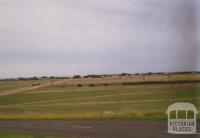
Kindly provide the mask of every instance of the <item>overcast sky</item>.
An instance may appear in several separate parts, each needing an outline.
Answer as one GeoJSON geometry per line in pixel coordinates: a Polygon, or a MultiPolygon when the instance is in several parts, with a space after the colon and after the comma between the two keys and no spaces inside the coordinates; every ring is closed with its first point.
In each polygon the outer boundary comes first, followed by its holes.
{"type": "Polygon", "coordinates": [[[198,29],[197,10],[196,6],[198,0],[119,0],[0,0],[0,78],[27,76],[62,75],[85,74],[121,73],[124,72],[134,73],[139,72],[153,72],[176,71],[200,70],[198,66],[198,29]]]}

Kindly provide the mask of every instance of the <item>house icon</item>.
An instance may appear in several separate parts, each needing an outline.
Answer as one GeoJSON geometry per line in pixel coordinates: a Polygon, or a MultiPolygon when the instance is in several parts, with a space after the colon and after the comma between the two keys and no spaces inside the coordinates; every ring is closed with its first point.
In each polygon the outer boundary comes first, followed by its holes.
{"type": "Polygon", "coordinates": [[[196,108],[193,104],[189,103],[175,103],[171,105],[170,105],[167,110],[166,114],[168,115],[168,133],[177,134],[195,134],[196,132],[196,116],[198,113],[197,109],[196,108]]]}

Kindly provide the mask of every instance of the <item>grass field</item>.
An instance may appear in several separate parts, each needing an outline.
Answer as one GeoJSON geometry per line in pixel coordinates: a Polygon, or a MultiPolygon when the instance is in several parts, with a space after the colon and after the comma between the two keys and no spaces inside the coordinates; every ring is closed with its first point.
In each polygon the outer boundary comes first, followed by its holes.
{"type": "Polygon", "coordinates": [[[57,138],[59,137],[47,136],[36,136],[28,134],[22,134],[16,133],[4,132],[0,132],[0,138],[57,138]]]}
{"type": "Polygon", "coordinates": [[[81,119],[151,119],[166,119],[166,110],[169,105],[175,102],[189,102],[195,104],[200,112],[199,102],[200,100],[200,84],[188,83],[176,84],[142,85],[115,85],[124,82],[137,82],[157,80],[163,80],[167,81],[174,80],[200,80],[199,75],[193,74],[180,74],[176,75],[155,75],[120,77],[114,77],[91,79],[75,79],[53,80],[53,82],[50,80],[26,81],[4,81],[0,82],[0,100],[0,119],[64,119],[68,120],[81,119]],[[31,84],[37,83],[41,83],[40,87],[35,87],[31,84]],[[99,84],[103,84],[107,82],[108,86],[97,85],[99,84]],[[82,84],[82,87],[77,87],[77,84],[82,84]],[[87,86],[90,84],[94,84],[94,86],[87,86]]]}

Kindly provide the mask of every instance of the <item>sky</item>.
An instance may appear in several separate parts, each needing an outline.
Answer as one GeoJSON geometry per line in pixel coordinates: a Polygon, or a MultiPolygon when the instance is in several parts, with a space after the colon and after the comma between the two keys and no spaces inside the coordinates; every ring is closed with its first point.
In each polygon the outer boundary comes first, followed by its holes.
{"type": "Polygon", "coordinates": [[[170,0],[166,1],[162,0],[0,0],[0,78],[42,76],[64,76],[78,74],[84,75],[87,74],[99,74],[120,73],[125,72],[129,73],[146,72],[167,72],[200,70],[200,65],[198,63],[200,48],[200,18],[198,14],[197,15],[200,3],[198,0],[170,0]]]}

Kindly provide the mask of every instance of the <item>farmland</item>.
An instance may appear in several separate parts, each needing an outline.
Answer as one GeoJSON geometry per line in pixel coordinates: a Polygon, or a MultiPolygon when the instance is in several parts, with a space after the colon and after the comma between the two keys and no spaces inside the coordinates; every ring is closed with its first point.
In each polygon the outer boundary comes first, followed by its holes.
{"type": "Polygon", "coordinates": [[[0,132],[0,138],[57,138],[59,137],[45,136],[37,136],[39,135],[36,136],[28,134],[24,134],[14,133],[4,132],[0,132]]]}
{"type": "Polygon", "coordinates": [[[19,120],[23,119],[44,120],[44,119],[51,120],[82,120],[121,119],[136,119],[159,120],[166,119],[166,110],[169,105],[175,102],[189,102],[195,104],[200,112],[199,102],[200,98],[200,84],[196,83],[200,80],[200,75],[191,73],[187,74],[168,74],[140,75],[122,76],[114,75],[105,77],[97,78],[60,79],[50,79],[28,80],[9,80],[0,82],[0,119],[8,119],[19,120]],[[174,82],[169,84],[163,83],[165,84],[148,84],[148,82],[174,82]],[[188,80],[192,83],[176,83],[188,80]],[[132,85],[124,85],[128,83],[132,85]],[[197,82],[191,82],[196,80],[197,82]]]}

